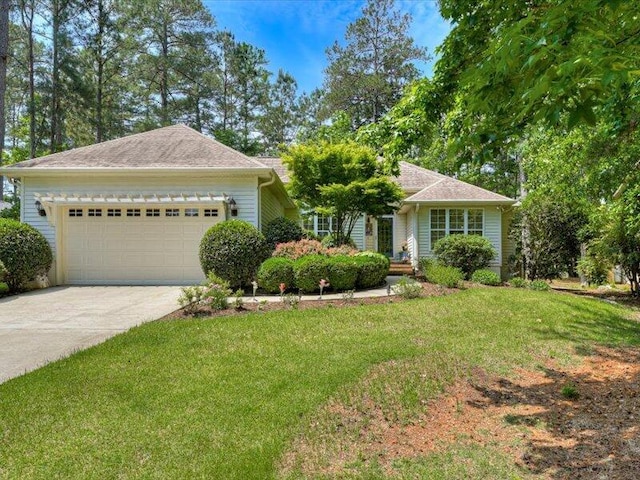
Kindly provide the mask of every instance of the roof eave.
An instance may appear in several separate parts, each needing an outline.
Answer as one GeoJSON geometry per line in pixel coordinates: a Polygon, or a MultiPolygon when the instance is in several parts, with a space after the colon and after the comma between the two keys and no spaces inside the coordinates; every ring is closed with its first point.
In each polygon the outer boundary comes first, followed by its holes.
{"type": "Polygon", "coordinates": [[[32,177],[58,177],[72,175],[76,176],[87,175],[92,175],[107,176],[112,175],[119,176],[123,175],[132,176],[167,175],[179,175],[184,176],[210,174],[224,174],[233,175],[252,176],[256,175],[268,177],[272,170],[270,167],[235,168],[193,167],[151,167],[147,168],[143,167],[133,168],[107,167],[28,167],[16,168],[8,167],[0,168],[0,175],[6,176],[11,178],[32,177]]]}

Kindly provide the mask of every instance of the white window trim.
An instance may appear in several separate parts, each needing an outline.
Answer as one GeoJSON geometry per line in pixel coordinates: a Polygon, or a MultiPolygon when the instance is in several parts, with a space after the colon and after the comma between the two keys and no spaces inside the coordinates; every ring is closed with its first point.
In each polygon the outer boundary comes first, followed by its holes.
{"type": "MultiPolygon", "coordinates": [[[[482,211],[482,231],[481,236],[485,238],[486,224],[486,212],[484,207],[434,207],[429,209],[429,219],[428,223],[429,227],[429,233],[428,237],[429,247],[429,251],[433,251],[433,247],[431,243],[431,231],[432,233],[431,223],[433,211],[438,210],[445,210],[445,237],[450,235],[450,210],[458,210],[462,209],[464,212],[464,234],[468,235],[468,214],[469,210],[478,210],[482,211]]],[[[435,229],[438,231],[443,231],[440,229],[435,229]]]]}

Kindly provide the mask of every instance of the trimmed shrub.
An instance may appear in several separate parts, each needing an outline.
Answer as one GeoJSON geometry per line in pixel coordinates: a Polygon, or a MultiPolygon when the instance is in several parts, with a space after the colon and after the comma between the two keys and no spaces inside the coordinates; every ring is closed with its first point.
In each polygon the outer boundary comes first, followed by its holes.
{"type": "Polygon", "coordinates": [[[329,258],[322,255],[308,255],[299,259],[294,262],[294,274],[296,287],[304,292],[309,293],[319,291],[319,283],[321,279],[327,280],[329,276],[329,258]]]}
{"type": "Polygon", "coordinates": [[[346,246],[356,249],[357,248],[355,242],[350,237],[346,239],[343,243],[339,244],[337,243],[336,238],[334,234],[329,234],[324,237],[321,242],[324,247],[329,248],[336,248],[346,246]]]}
{"type": "Polygon", "coordinates": [[[0,261],[0,282],[4,282],[7,276],[8,272],[4,265],[2,261],[0,261]]]}
{"type": "Polygon", "coordinates": [[[359,267],[359,273],[356,285],[359,288],[372,288],[382,285],[385,281],[389,271],[390,261],[385,255],[373,252],[359,252],[353,257],[359,267]]]}
{"type": "Polygon", "coordinates": [[[296,260],[304,256],[324,254],[326,250],[319,241],[303,239],[299,241],[283,243],[277,245],[275,250],[272,255],[274,257],[281,257],[288,258],[292,260],[296,260]]]}
{"type": "Polygon", "coordinates": [[[228,281],[231,287],[236,288],[248,284],[253,280],[260,265],[269,255],[269,249],[264,237],[255,227],[247,222],[239,220],[229,220],[216,224],[207,230],[200,244],[200,261],[202,268],[206,275],[213,273],[224,280],[228,281]]]}
{"type": "Polygon", "coordinates": [[[492,271],[487,269],[480,269],[472,273],[471,281],[485,285],[494,286],[498,286],[502,284],[501,280],[499,275],[492,271]]]}
{"type": "Polygon", "coordinates": [[[291,219],[284,217],[279,217],[265,224],[263,231],[266,241],[273,250],[277,244],[301,240],[304,236],[304,231],[300,225],[291,219]]]}
{"type": "Polygon", "coordinates": [[[14,220],[0,219],[0,259],[6,270],[6,282],[11,290],[18,290],[28,282],[41,275],[46,275],[51,266],[53,258],[51,248],[42,234],[31,226],[14,220]]]}
{"type": "Polygon", "coordinates": [[[228,297],[232,294],[232,290],[229,287],[229,282],[210,272],[204,286],[204,290],[202,296],[202,302],[209,305],[212,310],[223,310],[228,308],[228,297]]]}
{"type": "Polygon", "coordinates": [[[420,267],[425,277],[428,282],[443,286],[450,288],[457,288],[464,277],[463,273],[458,268],[441,264],[429,258],[422,258],[420,261],[420,267]]]}
{"type": "Polygon", "coordinates": [[[524,288],[528,286],[528,282],[524,279],[520,277],[514,277],[509,281],[509,285],[515,288],[524,288]]]}
{"type": "Polygon", "coordinates": [[[443,237],[435,243],[433,250],[439,262],[444,265],[458,268],[464,274],[465,278],[469,279],[472,273],[479,269],[486,268],[489,264],[496,256],[496,251],[487,239],[478,235],[466,235],[456,234],[443,237]]]}
{"type": "Polygon", "coordinates": [[[356,287],[357,280],[360,272],[360,267],[353,257],[341,255],[339,256],[329,257],[329,261],[328,265],[329,269],[328,274],[328,279],[332,288],[337,291],[352,290],[356,287]]]}
{"type": "Polygon", "coordinates": [[[287,258],[279,257],[272,257],[263,262],[258,271],[258,285],[263,289],[269,293],[280,293],[279,287],[282,282],[289,288],[295,288],[294,264],[293,261],[287,258]]]}

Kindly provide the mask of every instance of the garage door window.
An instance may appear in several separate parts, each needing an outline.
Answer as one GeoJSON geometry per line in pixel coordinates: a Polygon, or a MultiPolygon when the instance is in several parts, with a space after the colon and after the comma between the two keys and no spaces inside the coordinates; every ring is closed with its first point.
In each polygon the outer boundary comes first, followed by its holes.
{"type": "Polygon", "coordinates": [[[176,208],[172,209],[166,209],[165,211],[165,215],[168,217],[178,217],[179,215],[180,210],[176,208]]]}
{"type": "Polygon", "coordinates": [[[160,209],[146,209],[146,216],[149,217],[159,217],[160,215],[160,209]]]}
{"type": "Polygon", "coordinates": [[[207,217],[217,217],[218,215],[218,209],[204,209],[204,216],[207,217]]]}
{"type": "Polygon", "coordinates": [[[69,217],[82,217],[83,215],[83,209],[69,209],[69,217]]]}
{"type": "Polygon", "coordinates": [[[140,217],[141,213],[141,210],[139,209],[127,209],[127,217],[140,217]]]}
{"type": "Polygon", "coordinates": [[[88,211],[88,216],[91,217],[102,217],[102,209],[89,208],[88,211]]]}
{"type": "Polygon", "coordinates": [[[195,208],[186,208],[185,211],[185,217],[198,217],[199,215],[199,209],[195,208]]]}
{"type": "Polygon", "coordinates": [[[107,209],[107,216],[110,217],[121,217],[121,209],[115,209],[109,208],[111,209],[107,209]]]}

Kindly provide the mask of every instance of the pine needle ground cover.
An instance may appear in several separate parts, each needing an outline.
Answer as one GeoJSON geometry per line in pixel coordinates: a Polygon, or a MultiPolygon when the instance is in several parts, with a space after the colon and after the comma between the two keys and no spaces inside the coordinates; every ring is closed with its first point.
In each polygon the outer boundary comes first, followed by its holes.
{"type": "MultiPolygon", "coordinates": [[[[0,385],[0,478],[195,478],[256,479],[309,476],[296,463],[294,452],[302,439],[312,441],[328,404],[365,398],[397,423],[407,424],[448,385],[476,370],[508,375],[514,368],[534,368],[542,359],[551,357],[561,362],[574,362],[576,352],[586,352],[598,345],[625,346],[640,343],[640,325],[632,317],[633,311],[600,301],[555,293],[499,288],[477,288],[446,296],[381,305],[251,314],[244,316],[154,322],[137,327],[100,345],[0,385]]],[[[488,451],[481,448],[458,447],[477,468],[477,477],[498,475],[504,478],[515,474],[512,465],[499,459],[487,462],[488,451]]],[[[457,449],[436,456],[398,464],[398,472],[410,479],[413,472],[440,471],[457,449]]],[[[382,477],[396,474],[355,466],[348,478],[382,477]]],[[[320,477],[344,476],[328,472],[320,477]]]]}

